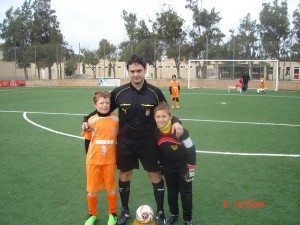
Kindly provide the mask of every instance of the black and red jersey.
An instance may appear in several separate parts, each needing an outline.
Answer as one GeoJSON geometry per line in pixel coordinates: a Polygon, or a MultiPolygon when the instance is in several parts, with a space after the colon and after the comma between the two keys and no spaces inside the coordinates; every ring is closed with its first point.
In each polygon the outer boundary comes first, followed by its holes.
{"type": "Polygon", "coordinates": [[[166,133],[161,132],[159,129],[156,129],[154,136],[160,152],[161,158],[161,163],[164,170],[172,171],[174,172],[181,168],[186,167],[187,164],[192,165],[196,165],[196,152],[195,147],[192,141],[189,136],[188,130],[184,129],[183,135],[178,139],[175,135],[170,132],[166,133]]]}

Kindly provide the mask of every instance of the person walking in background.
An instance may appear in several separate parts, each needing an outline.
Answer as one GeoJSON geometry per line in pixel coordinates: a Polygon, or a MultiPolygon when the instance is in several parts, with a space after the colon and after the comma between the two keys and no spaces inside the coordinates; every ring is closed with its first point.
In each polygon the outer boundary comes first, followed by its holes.
{"type": "Polygon", "coordinates": [[[246,73],[243,73],[242,78],[243,78],[243,82],[242,91],[245,92],[247,91],[248,87],[248,82],[250,81],[250,77],[248,72],[244,72],[246,73]]]}
{"type": "Polygon", "coordinates": [[[175,108],[180,108],[179,98],[180,92],[180,84],[176,79],[176,75],[172,75],[172,79],[169,83],[169,91],[171,96],[172,104],[172,108],[177,107],[175,108]]]}
{"type": "Polygon", "coordinates": [[[86,159],[87,195],[87,199],[89,216],[84,225],[93,225],[97,219],[97,208],[98,196],[97,192],[104,187],[107,192],[106,196],[108,205],[108,211],[109,215],[107,225],[115,225],[117,222],[117,195],[115,190],[116,186],[116,179],[115,175],[116,163],[116,154],[117,146],[116,148],[119,119],[116,113],[110,113],[110,101],[111,95],[108,91],[95,91],[93,98],[93,104],[96,109],[96,113],[88,119],[87,124],[88,128],[80,134],[88,141],[86,145],[87,150],[86,159]]]}
{"type": "Polygon", "coordinates": [[[165,224],[168,225],[172,224],[178,219],[179,215],[178,197],[180,192],[182,205],[184,225],[192,225],[192,183],[195,173],[194,173],[196,162],[196,150],[187,130],[185,128],[183,134],[179,139],[171,132],[172,120],[172,113],[170,107],[166,102],[162,102],[154,109],[154,117],[158,128],[155,133],[155,139],[158,146],[161,157],[161,163],[162,171],[167,187],[168,204],[171,214],[167,219],[165,224]]]}
{"type": "MultiPolygon", "coordinates": [[[[159,161],[158,149],[153,136],[156,128],[156,124],[154,118],[154,108],[161,102],[166,102],[164,95],[160,89],[148,83],[145,79],[145,75],[147,72],[146,64],[142,57],[135,54],[128,59],[126,67],[129,75],[130,82],[114,89],[111,93],[111,112],[118,108],[120,124],[119,125],[119,132],[117,140],[117,167],[120,171],[119,176],[119,190],[122,206],[122,210],[117,222],[118,225],[125,225],[130,217],[129,203],[130,191],[130,183],[134,169],[139,169],[139,160],[147,173],[153,187],[154,195],[157,207],[156,221],[156,225],[164,225],[165,217],[163,205],[164,199],[164,181],[162,178],[159,161]]],[[[174,117],[173,121],[172,132],[175,132],[176,136],[181,136],[183,132],[183,128],[178,119],[174,117]]],[[[93,111],[89,116],[85,117],[84,121],[96,113],[93,111]]],[[[88,128],[85,122],[82,125],[82,129],[88,128]]]]}

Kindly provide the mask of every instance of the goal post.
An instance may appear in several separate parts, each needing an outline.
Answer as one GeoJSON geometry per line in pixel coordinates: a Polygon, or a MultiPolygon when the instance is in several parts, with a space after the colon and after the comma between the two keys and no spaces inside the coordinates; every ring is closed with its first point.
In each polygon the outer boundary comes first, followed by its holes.
{"type": "Polygon", "coordinates": [[[271,87],[266,87],[273,90],[278,91],[279,81],[279,60],[253,60],[249,59],[239,60],[212,59],[205,60],[201,60],[191,59],[188,63],[188,89],[201,87],[201,81],[206,80],[230,80],[236,82],[241,76],[244,72],[248,72],[252,80],[256,80],[260,79],[260,75],[264,75],[265,79],[268,84],[272,84],[271,87]]]}

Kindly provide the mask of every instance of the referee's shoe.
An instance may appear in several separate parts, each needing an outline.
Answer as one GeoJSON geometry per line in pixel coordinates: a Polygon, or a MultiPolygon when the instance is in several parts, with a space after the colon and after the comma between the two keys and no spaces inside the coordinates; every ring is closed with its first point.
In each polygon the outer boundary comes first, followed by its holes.
{"type": "Polygon", "coordinates": [[[130,213],[128,207],[127,209],[123,207],[122,206],[121,214],[117,221],[117,225],[125,225],[130,217],[130,213]]]}
{"type": "Polygon", "coordinates": [[[165,216],[163,211],[159,211],[157,214],[156,219],[156,225],[165,225],[165,216]]]}

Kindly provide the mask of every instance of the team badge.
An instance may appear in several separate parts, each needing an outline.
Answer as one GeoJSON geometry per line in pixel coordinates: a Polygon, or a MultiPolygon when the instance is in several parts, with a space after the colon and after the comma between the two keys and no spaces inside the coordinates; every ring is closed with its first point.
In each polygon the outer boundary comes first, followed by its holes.
{"type": "Polygon", "coordinates": [[[170,148],[175,151],[178,149],[178,145],[171,145],[170,148]]]}
{"type": "Polygon", "coordinates": [[[150,109],[146,109],[146,113],[145,114],[146,116],[150,116],[150,109]]]}

